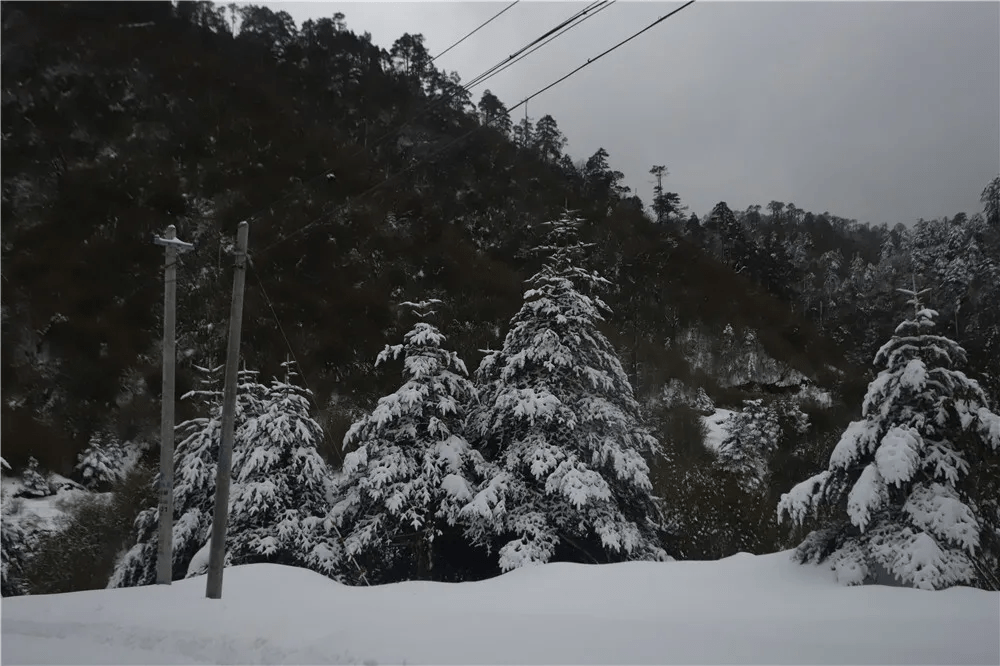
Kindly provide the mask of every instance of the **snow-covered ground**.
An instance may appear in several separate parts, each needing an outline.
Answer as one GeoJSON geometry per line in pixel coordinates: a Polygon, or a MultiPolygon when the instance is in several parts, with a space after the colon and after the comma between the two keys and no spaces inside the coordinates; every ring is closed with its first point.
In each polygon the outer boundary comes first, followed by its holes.
{"type": "MultiPolygon", "coordinates": [[[[59,529],[66,514],[65,507],[73,502],[91,494],[73,481],[59,475],[51,475],[50,482],[61,487],[56,494],[41,498],[29,497],[15,498],[14,495],[21,491],[23,486],[21,479],[17,477],[3,476],[2,481],[3,492],[6,498],[5,502],[16,503],[17,509],[15,519],[21,524],[22,528],[30,532],[47,532],[59,529]]],[[[111,493],[101,493],[96,495],[109,498],[111,493]]]]}
{"type": "Polygon", "coordinates": [[[706,447],[713,451],[718,451],[720,446],[728,433],[724,423],[728,418],[736,413],[732,410],[717,408],[712,415],[701,417],[707,431],[705,437],[704,443],[706,447]]]}
{"type": "Polygon", "coordinates": [[[525,568],[485,582],[453,584],[411,582],[371,588],[348,588],[309,571],[273,565],[252,565],[226,569],[223,600],[205,600],[203,576],[167,586],[5,599],[2,608],[2,660],[4,664],[53,663],[94,664],[213,663],[522,664],[1000,664],[1000,595],[961,587],[934,593],[891,587],[841,588],[826,568],[791,563],[788,552],[758,557],[743,554],[716,562],[633,563],[601,566],[554,564],[525,568]]]}

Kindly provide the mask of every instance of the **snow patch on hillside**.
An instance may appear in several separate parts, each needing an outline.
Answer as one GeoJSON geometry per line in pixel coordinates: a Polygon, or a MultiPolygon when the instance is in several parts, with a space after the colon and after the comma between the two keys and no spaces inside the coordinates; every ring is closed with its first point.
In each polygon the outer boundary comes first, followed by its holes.
{"type": "Polygon", "coordinates": [[[704,441],[705,446],[712,451],[717,452],[728,434],[728,430],[726,426],[728,419],[736,413],[732,410],[717,408],[712,415],[700,417],[706,429],[706,435],[704,441]]]}

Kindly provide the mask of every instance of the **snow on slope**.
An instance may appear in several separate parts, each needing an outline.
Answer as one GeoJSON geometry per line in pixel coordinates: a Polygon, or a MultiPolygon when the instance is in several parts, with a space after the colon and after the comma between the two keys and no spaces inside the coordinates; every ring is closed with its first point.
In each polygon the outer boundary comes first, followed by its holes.
{"type": "Polygon", "coordinates": [[[27,497],[14,499],[14,495],[22,489],[23,485],[20,478],[4,476],[1,480],[4,493],[10,502],[16,502],[15,518],[24,530],[30,533],[54,531],[61,528],[66,512],[66,506],[86,496],[92,496],[110,499],[112,493],[91,493],[67,478],[53,474],[49,481],[61,487],[56,494],[40,498],[27,497]]]}
{"type": "Polygon", "coordinates": [[[226,569],[223,600],[205,600],[203,576],[169,586],[4,599],[2,609],[2,663],[145,664],[159,663],[574,664],[760,663],[777,664],[1000,664],[1000,594],[962,588],[933,592],[884,587],[843,588],[836,584],[827,568],[795,565],[787,552],[757,557],[743,554],[716,562],[633,563],[599,566],[556,564],[524,568],[485,582],[454,584],[412,582],[371,588],[347,588],[309,571],[273,565],[251,565],[226,569]]]}
{"type": "Polygon", "coordinates": [[[706,433],[704,443],[707,448],[717,452],[728,433],[725,422],[728,418],[736,413],[735,411],[720,408],[716,408],[715,412],[711,415],[701,417],[702,421],[706,428],[706,433]]]}

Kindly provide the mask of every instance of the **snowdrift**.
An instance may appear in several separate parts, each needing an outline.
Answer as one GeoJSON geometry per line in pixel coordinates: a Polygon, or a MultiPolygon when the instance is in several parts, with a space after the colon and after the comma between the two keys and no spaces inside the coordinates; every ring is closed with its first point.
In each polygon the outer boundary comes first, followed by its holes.
{"type": "Polygon", "coordinates": [[[371,588],[348,588],[309,571],[273,565],[251,565],[226,569],[223,600],[204,599],[204,576],[165,586],[4,599],[2,609],[2,660],[4,664],[329,663],[402,664],[727,664],[999,664],[1000,656],[1000,595],[962,587],[934,593],[893,587],[839,587],[826,567],[799,566],[780,553],[764,556],[739,555],[716,562],[633,563],[599,566],[555,564],[525,568],[485,582],[454,584],[412,582],[371,588]]]}

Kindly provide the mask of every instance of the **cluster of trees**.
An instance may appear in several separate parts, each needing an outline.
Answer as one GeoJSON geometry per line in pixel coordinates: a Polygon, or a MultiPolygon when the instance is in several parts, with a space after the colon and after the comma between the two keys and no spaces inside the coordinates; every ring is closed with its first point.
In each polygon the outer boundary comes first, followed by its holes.
{"type": "MultiPolygon", "coordinates": [[[[211,357],[224,349],[225,251],[231,229],[252,212],[268,211],[252,233],[279,315],[311,324],[291,336],[318,395],[348,394],[367,399],[381,394],[385,383],[372,379],[371,362],[384,340],[401,332],[390,304],[418,281],[421,292],[449,296],[456,347],[472,358],[486,332],[500,326],[533,268],[520,252],[535,225],[561,204],[616,222],[615,234],[644,223],[637,198],[621,206],[626,192],[604,149],[578,165],[563,152],[566,140],[551,116],[532,123],[526,148],[513,142],[502,102],[486,93],[476,109],[455,74],[434,69],[420,35],[402,35],[388,50],[347,29],[342,13],[296,26],[285,12],[248,5],[221,7],[207,2],[145,3],[5,5],[3,127],[4,274],[10,287],[3,312],[4,331],[2,424],[9,461],[20,468],[34,454],[44,466],[69,476],[95,432],[106,431],[123,441],[155,438],[158,380],[159,290],[158,255],[147,239],[170,223],[199,248],[180,265],[179,342],[195,358],[211,357]],[[498,122],[499,131],[480,130],[446,152],[434,152],[462,132],[498,122]],[[163,49],[170,57],[145,58],[150,48],[163,49]],[[380,196],[358,196],[380,185],[380,196]]],[[[280,361],[267,353],[281,341],[261,296],[250,289],[246,320],[260,332],[249,341],[248,361],[273,375],[280,361]]],[[[345,429],[356,403],[319,416],[323,424],[345,429]]],[[[188,361],[179,368],[178,385],[183,393],[197,384],[196,372],[188,361]]],[[[600,268],[617,275],[618,250],[600,268]]]]}
{"type": "MultiPolygon", "coordinates": [[[[446,337],[431,323],[419,320],[399,344],[385,347],[376,364],[402,359],[405,382],[348,430],[343,442],[349,452],[338,475],[316,453],[322,434],[303,391],[285,380],[265,389],[244,374],[239,390],[227,548],[227,563],[273,562],[307,567],[345,581],[374,583],[410,579],[459,580],[555,559],[594,562],[666,558],[666,506],[653,495],[649,461],[664,455],[660,444],[642,423],[638,404],[614,349],[597,326],[608,308],[592,290],[608,282],[577,264],[588,246],[575,238],[581,221],[566,214],[550,225],[549,242],[540,248],[547,255],[500,350],[487,354],[472,381],[459,354],[444,347],[446,337]]],[[[208,414],[177,427],[190,435],[177,446],[174,497],[174,577],[204,573],[220,430],[219,391],[210,389],[191,396],[206,399],[208,414]]],[[[148,508],[137,519],[137,541],[116,567],[111,586],[147,585],[155,580],[156,508],[148,508]]],[[[423,320],[439,301],[402,304],[423,320]]]]}
{"type": "Polygon", "coordinates": [[[1000,223],[996,204],[1000,181],[997,175],[982,192],[983,211],[970,216],[964,213],[938,220],[920,220],[911,226],[873,226],[823,213],[818,215],[775,200],[768,204],[766,214],[756,205],[734,212],[722,201],[701,221],[695,214],[677,228],[695,243],[811,319],[828,336],[840,344],[852,361],[860,364],[872,356],[893,328],[895,286],[907,283],[913,274],[933,288],[942,326],[969,351],[971,363],[981,371],[984,386],[995,402],[1000,398],[1000,336],[1000,261],[1000,223]]]}

